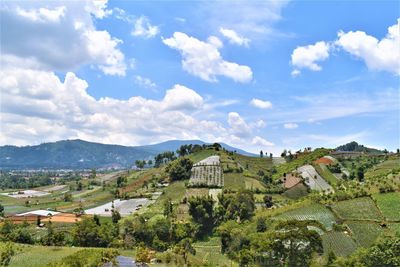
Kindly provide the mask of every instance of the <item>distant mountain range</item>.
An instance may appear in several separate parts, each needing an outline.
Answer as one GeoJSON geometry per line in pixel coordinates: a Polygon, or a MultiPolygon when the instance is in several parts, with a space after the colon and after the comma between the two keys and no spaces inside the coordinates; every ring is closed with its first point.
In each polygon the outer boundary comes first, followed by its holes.
{"type": "MultiPolygon", "coordinates": [[[[173,140],[151,145],[139,146],[131,146],[111,145],[91,142],[80,140],[64,140],[60,141],[32,146],[26,146],[20,147],[7,145],[5,146],[0,146],[0,169],[37,169],[41,168],[50,169],[77,169],[96,168],[119,167],[126,168],[132,166],[136,160],[151,159],[156,155],[165,151],[176,151],[181,145],[190,144],[197,144],[202,145],[207,143],[199,140],[173,140]]],[[[225,149],[249,156],[255,156],[257,155],[230,146],[221,142],[221,144],[225,149]]]]}

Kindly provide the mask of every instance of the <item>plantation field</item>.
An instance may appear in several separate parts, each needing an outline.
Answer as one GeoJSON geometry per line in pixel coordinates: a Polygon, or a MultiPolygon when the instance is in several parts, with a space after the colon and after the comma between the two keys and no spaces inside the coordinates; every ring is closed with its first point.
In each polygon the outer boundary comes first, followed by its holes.
{"type": "Polygon", "coordinates": [[[261,190],[265,188],[264,184],[260,181],[256,179],[248,177],[245,177],[245,188],[251,190],[259,189],[261,190]]]}
{"type": "Polygon", "coordinates": [[[325,164],[314,164],[314,166],[319,175],[321,175],[329,184],[334,185],[336,184],[338,180],[336,176],[329,170],[325,164]]]}
{"type": "Polygon", "coordinates": [[[157,199],[155,203],[151,204],[146,208],[148,209],[142,209],[140,213],[144,211],[148,214],[162,214],[163,212],[163,207],[164,203],[167,199],[171,199],[172,203],[175,204],[179,204],[182,199],[184,198],[186,190],[185,183],[185,181],[177,181],[172,183],[167,187],[163,190],[163,194],[157,199]]]}
{"type": "Polygon", "coordinates": [[[215,150],[213,149],[206,149],[195,153],[188,156],[193,162],[194,163],[196,163],[210,156],[217,154],[215,150]]]}
{"type": "Polygon", "coordinates": [[[245,186],[244,178],[242,174],[238,173],[225,173],[224,176],[224,188],[227,188],[232,190],[237,191],[244,188],[245,186]]]}
{"type": "Polygon", "coordinates": [[[226,255],[222,255],[220,251],[221,251],[220,240],[218,237],[210,237],[208,241],[198,242],[194,243],[193,246],[196,250],[196,255],[194,256],[192,255],[189,257],[193,263],[198,264],[206,264],[204,263],[212,264],[212,266],[237,266],[237,264],[228,259],[226,255]]]}
{"type": "Polygon", "coordinates": [[[377,194],[373,195],[373,198],[376,202],[378,207],[382,213],[386,220],[393,221],[400,221],[400,192],[394,192],[390,193],[382,194],[377,194]]]}
{"type": "Polygon", "coordinates": [[[11,262],[9,266],[12,267],[20,267],[22,266],[27,267],[31,267],[44,266],[52,262],[59,260],[64,257],[68,256],[81,249],[82,248],[70,247],[47,247],[41,246],[19,245],[15,246],[19,248],[15,256],[13,256],[11,262]]]}
{"type": "Polygon", "coordinates": [[[319,222],[324,225],[327,230],[331,230],[333,224],[337,221],[333,213],[323,206],[318,204],[312,204],[285,212],[279,215],[274,218],[281,219],[285,219],[308,220],[314,220],[319,222]]]}
{"type": "Polygon", "coordinates": [[[322,241],[325,255],[326,254],[327,254],[331,251],[335,253],[336,256],[347,256],[349,255],[357,249],[357,244],[353,241],[351,237],[342,232],[336,232],[332,231],[325,233],[322,237],[322,241]]]}
{"type": "Polygon", "coordinates": [[[302,183],[300,183],[295,186],[284,192],[283,195],[284,196],[291,199],[298,199],[307,195],[308,193],[308,188],[302,183]]]}
{"type": "Polygon", "coordinates": [[[373,243],[383,232],[383,228],[382,230],[381,226],[376,223],[368,222],[349,222],[345,223],[347,224],[351,231],[353,235],[353,237],[361,247],[368,247],[373,244],[373,243]]]}
{"type": "Polygon", "coordinates": [[[375,205],[372,199],[368,197],[362,197],[364,198],[359,198],[348,200],[342,201],[332,204],[332,208],[341,219],[348,220],[364,220],[377,221],[382,220],[382,218],[379,211],[375,205]]]}
{"type": "Polygon", "coordinates": [[[389,229],[395,234],[400,237],[400,223],[393,223],[389,224],[389,229]]]}

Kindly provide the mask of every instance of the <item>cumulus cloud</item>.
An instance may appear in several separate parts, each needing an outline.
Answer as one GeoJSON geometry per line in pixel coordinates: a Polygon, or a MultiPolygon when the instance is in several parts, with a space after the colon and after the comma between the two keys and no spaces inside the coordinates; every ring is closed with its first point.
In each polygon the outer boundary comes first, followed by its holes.
{"type": "Polygon", "coordinates": [[[284,126],[285,129],[293,129],[298,128],[298,124],[294,123],[285,123],[284,126]]]}
{"type": "Polygon", "coordinates": [[[230,112],[228,115],[228,123],[230,127],[232,133],[240,138],[246,137],[250,135],[251,131],[251,129],[250,127],[242,117],[236,112],[230,112]]]}
{"type": "Polygon", "coordinates": [[[400,17],[396,24],[388,27],[388,32],[385,37],[380,40],[373,36],[369,35],[363,31],[351,31],[347,32],[339,31],[338,35],[338,39],[330,44],[328,42],[322,41],[316,43],[312,45],[297,47],[293,52],[291,56],[291,63],[295,68],[291,73],[293,77],[300,75],[300,69],[305,68],[315,71],[319,71],[323,68],[316,62],[326,60],[329,56],[330,49],[342,49],[355,57],[364,61],[369,70],[384,71],[390,72],[396,75],[400,75],[400,17]]]}
{"type": "Polygon", "coordinates": [[[272,108],[272,103],[269,101],[262,100],[254,98],[250,101],[250,103],[251,105],[258,108],[263,109],[268,109],[272,108]]]}
{"type": "Polygon", "coordinates": [[[300,70],[305,68],[309,69],[313,71],[320,71],[322,68],[317,62],[326,60],[329,56],[329,51],[330,47],[329,44],[323,41],[314,43],[314,45],[310,45],[297,47],[292,53],[291,58],[291,62],[295,69],[292,73],[293,76],[296,76],[300,74],[300,70]]]}
{"type": "Polygon", "coordinates": [[[388,32],[386,36],[380,40],[362,31],[352,31],[345,33],[341,30],[338,34],[338,40],[334,43],[347,52],[356,57],[362,59],[370,70],[387,71],[400,76],[400,20],[399,18],[397,24],[393,25],[388,28],[388,32]]]}
{"type": "Polygon", "coordinates": [[[113,37],[106,31],[98,31],[95,26],[94,20],[106,17],[112,12],[106,9],[108,1],[48,1],[24,2],[23,6],[18,2],[7,1],[2,3],[0,10],[0,22],[5,30],[1,31],[1,41],[2,65],[5,57],[8,61],[12,60],[13,65],[29,61],[31,67],[49,70],[66,71],[73,70],[84,64],[92,64],[96,66],[106,74],[125,76],[126,67],[124,55],[118,48],[122,41],[113,37]]]}
{"type": "Polygon", "coordinates": [[[239,35],[238,33],[233,30],[224,28],[221,27],[220,30],[219,30],[222,35],[228,39],[230,43],[242,46],[248,47],[250,42],[250,39],[244,37],[239,35]]]}
{"type": "Polygon", "coordinates": [[[147,89],[151,89],[153,90],[157,88],[157,87],[156,83],[155,83],[148,78],[143,77],[139,75],[136,75],[134,78],[134,82],[138,85],[142,87],[147,89]]]}
{"type": "Polygon", "coordinates": [[[147,99],[142,97],[132,97],[127,100],[120,100],[108,97],[104,97],[97,100],[87,93],[88,83],[69,71],[64,80],[60,80],[54,73],[46,71],[17,68],[7,68],[0,71],[1,109],[1,120],[2,128],[0,140],[0,144],[30,144],[45,141],[51,141],[68,138],[79,138],[108,143],[115,143],[129,145],[146,143],[179,138],[185,139],[194,138],[201,138],[205,140],[213,140],[221,136],[228,136],[228,131],[220,123],[213,121],[199,120],[191,115],[191,111],[202,107],[204,99],[192,89],[177,84],[167,92],[162,100],[147,99]]]}
{"type": "Polygon", "coordinates": [[[222,44],[217,37],[213,37],[206,42],[204,42],[180,32],[175,32],[171,38],[163,39],[163,43],[169,47],[178,50],[182,56],[182,66],[184,70],[206,81],[215,82],[217,81],[217,76],[224,76],[232,79],[237,82],[248,82],[252,80],[252,72],[250,67],[231,62],[225,61],[222,57],[218,49],[221,48],[222,44]]]}
{"type": "Polygon", "coordinates": [[[134,36],[146,38],[146,39],[154,37],[159,33],[159,29],[158,26],[151,25],[150,21],[147,17],[143,16],[140,16],[134,23],[134,28],[132,31],[132,35],[134,36]]]}
{"type": "Polygon", "coordinates": [[[257,146],[274,146],[274,143],[271,142],[259,136],[255,136],[252,140],[252,145],[257,146]]]}
{"type": "Polygon", "coordinates": [[[198,109],[202,107],[204,102],[202,97],[193,90],[181,85],[176,85],[171,89],[166,91],[166,94],[163,100],[163,104],[165,105],[165,109],[170,110],[185,110],[198,109]]]}

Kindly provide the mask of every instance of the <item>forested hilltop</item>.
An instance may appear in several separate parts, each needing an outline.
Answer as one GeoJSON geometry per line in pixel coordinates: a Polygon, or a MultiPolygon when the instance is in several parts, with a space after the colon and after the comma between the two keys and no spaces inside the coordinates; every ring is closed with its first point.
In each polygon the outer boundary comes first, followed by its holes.
{"type": "Polygon", "coordinates": [[[76,174],[60,179],[51,179],[49,185],[30,188],[3,188],[0,192],[0,211],[3,217],[0,228],[2,265],[17,266],[99,266],[112,262],[116,264],[128,261],[150,266],[320,266],[332,267],[363,266],[400,266],[400,153],[383,153],[341,154],[334,157],[336,149],[318,148],[306,148],[293,152],[285,150],[279,158],[264,150],[256,157],[245,156],[215,143],[210,145],[186,144],[173,151],[165,151],[152,158],[153,166],[134,170],[106,173],[94,170],[87,175],[76,174]],[[223,178],[223,183],[215,181],[214,177],[223,178]]]}

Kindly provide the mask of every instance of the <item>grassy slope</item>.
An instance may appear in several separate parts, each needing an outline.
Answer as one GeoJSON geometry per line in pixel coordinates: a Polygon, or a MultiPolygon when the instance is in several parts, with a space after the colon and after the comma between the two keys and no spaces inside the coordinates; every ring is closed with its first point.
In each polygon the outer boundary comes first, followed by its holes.
{"type": "Polygon", "coordinates": [[[330,171],[326,166],[327,165],[321,164],[313,164],[313,165],[320,176],[321,175],[329,184],[334,185],[336,184],[338,180],[330,171]]]}
{"type": "Polygon", "coordinates": [[[381,194],[377,194],[373,195],[373,198],[376,202],[378,207],[386,219],[392,221],[400,221],[400,192],[393,192],[391,193],[381,194]]]}
{"type": "Polygon", "coordinates": [[[376,223],[366,222],[347,222],[346,224],[348,225],[352,233],[354,238],[360,246],[367,247],[368,247],[373,244],[374,241],[383,233],[383,229],[376,223]]]}
{"type": "Polygon", "coordinates": [[[20,245],[16,245],[18,251],[14,257],[13,255],[11,262],[9,266],[12,267],[22,267],[20,266],[28,267],[32,267],[45,266],[45,265],[58,260],[64,257],[72,254],[80,249],[75,247],[48,247],[40,246],[20,245]]]}
{"type": "Polygon", "coordinates": [[[298,158],[292,160],[292,161],[288,162],[285,164],[281,164],[276,166],[277,174],[276,172],[272,177],[276,179],[282,177],[284,173],[289,173],[297,168],[302,166],[306,164],[310,164],[317,159],[322,157],[328,154],[330,150],[322,148],[318,149],[315,150],[315,151],[308,153],[301,154],[298,158]]]}
{"type": "Polygon", "coordinates": [[[338,202],[333,204],[332,208],[341,219],[348,220],[361,220],[378,221],[382,220],[381,214],[370,197],[363,197],[363,198],[359,198],[348,200],[338,202]]]}

